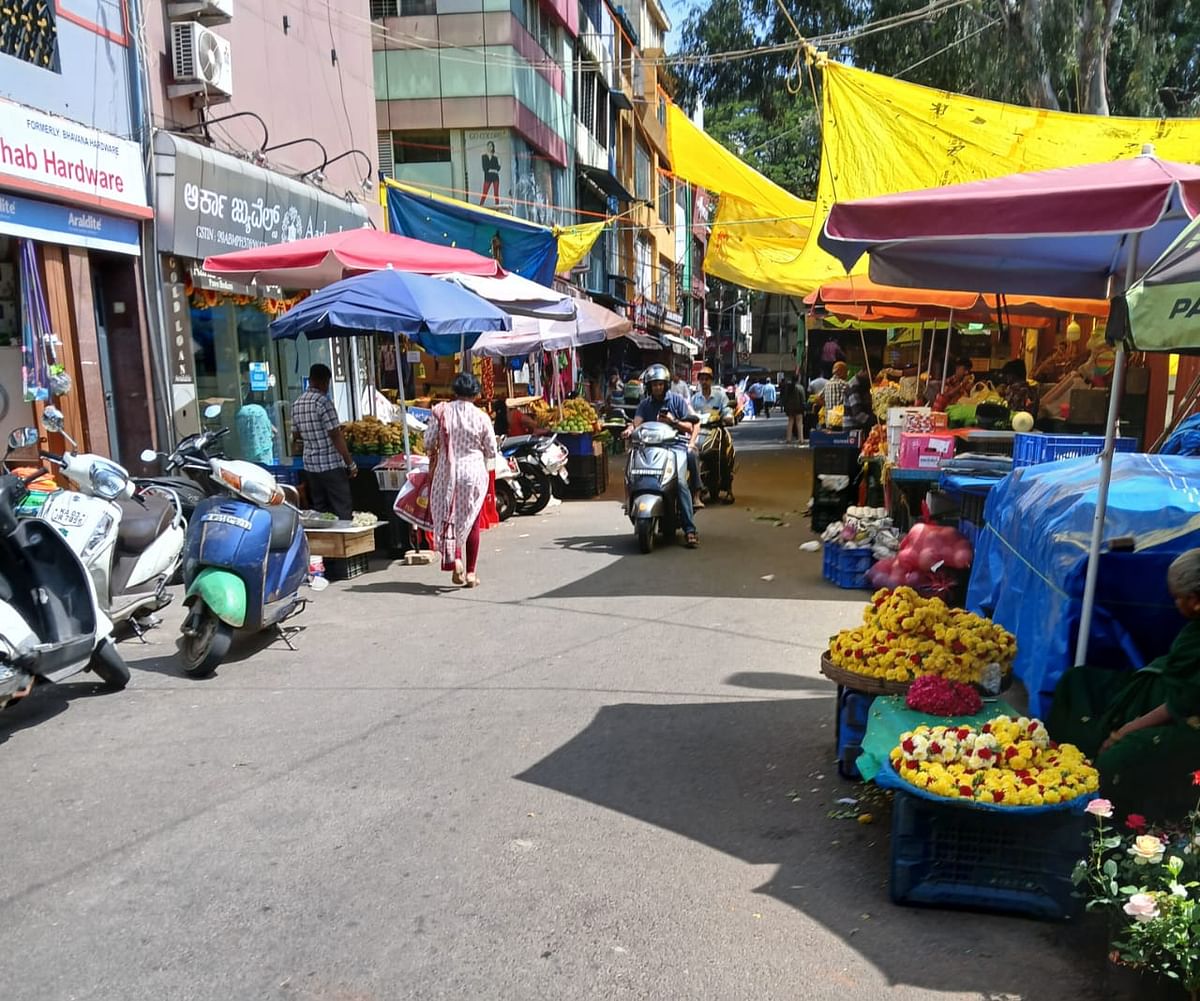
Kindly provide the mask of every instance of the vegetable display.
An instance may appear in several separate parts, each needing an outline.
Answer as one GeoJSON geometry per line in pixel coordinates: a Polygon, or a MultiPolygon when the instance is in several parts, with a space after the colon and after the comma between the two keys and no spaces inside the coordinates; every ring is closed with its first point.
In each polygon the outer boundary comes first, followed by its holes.
{"type": "Polygon", "coordinates": [[[935,575],[944,569],[961,570],[970,567],[975,553],[970,542],[952,527],[918,523],[907,533],[894,559],[881,559],[868,573],[868,581],[875,587],[895,588],[903,585],[919,588],[933,587],[940,583],[935,575]]]}
{"type": "Polygon", "coordinates": [[[831,640],[830,659],[834,665],[851,672],[896,682],[906,682],[923,675],[934,674],[959,682],[977,684],[998,692],[1003,676],[1010,672],[1016,652],[1016,637],[991,621],[964,610],[950,608],[939,598],[924,599],[909,586],[891,591],[880,589],[865,609],[861,626],[843,631],[831,640]]]}
{"type": "MultiPolygon", "coordinates": [[[[403,426],[399,423],[388,424],[371,415],[360,420],[344,423],[342,429],[349,450],[354,453],[392,455],[402,452],[404,448],[403,426]]],[[[415,454],[424,454],[424,440],[421,432],[410,428],[409,437],[411,451],[415,454]]]]}
{"type": "Polygon", "coordinates": [[[1005,806],[1039,806],[1067,803],[1097,791],[1099,784],[1098,771],[1075,745],[1053,743],[1043,723],[1038,719],[1000,715],[978,728],[966,725],[922,725],[902,734],[898,745],[890,753],[889,759],[898,776],[910,785],[942,797],[1005,806]]]}

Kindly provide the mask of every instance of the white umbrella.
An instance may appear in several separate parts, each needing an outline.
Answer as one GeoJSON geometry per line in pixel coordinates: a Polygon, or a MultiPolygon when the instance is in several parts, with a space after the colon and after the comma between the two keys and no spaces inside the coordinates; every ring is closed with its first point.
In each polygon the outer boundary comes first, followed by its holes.
{"type": "Polygon", "coordinates": [[[514,273],[507,273],[500,277],[489,277],[460,273],[447,273],[437,277],[450,281],[472,292],[513,316],[535,317],[539,319],[569,321],[576,316],[575,299],[514,273]]]}
{"type": "Polygon", "coordinates": [[[564,321],[549,320],[518,316],[513,318],[512,330],[507,332],[493,332],[481,335],[472,347],[473,353],[494,357],[513,357],[541,350],[561,350],[596,343],[623,336],[632,330],[632,324],[627,318],[588,300],[572,300],[577,311],[576,319],[564,321]]]}

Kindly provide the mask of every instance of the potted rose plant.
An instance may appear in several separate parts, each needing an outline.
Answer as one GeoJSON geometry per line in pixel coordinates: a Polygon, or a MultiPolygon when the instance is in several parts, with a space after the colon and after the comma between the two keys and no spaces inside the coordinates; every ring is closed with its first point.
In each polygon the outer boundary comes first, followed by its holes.
{"type": "MultiPolygon", "coordinates": [[[[1097,798],[1086,806],[1097,822],[1090,835],[1090,854],[1078,863],[1073,879],[1087,898],[1087,909],[1107,911],[1114,925],[1112,959],[1122,965],[1169,979],[1188,991],[1194,1001],[1200,997],[1200,805],[1175,826],[1155,826],[1139,815],[1128,815],[1122,824],[1108,822],[1115,816],[1112,802],[1097,798]]],[[[1193,773],[1193,783],[1200,786],[1200,771],[1193,773]]]]}

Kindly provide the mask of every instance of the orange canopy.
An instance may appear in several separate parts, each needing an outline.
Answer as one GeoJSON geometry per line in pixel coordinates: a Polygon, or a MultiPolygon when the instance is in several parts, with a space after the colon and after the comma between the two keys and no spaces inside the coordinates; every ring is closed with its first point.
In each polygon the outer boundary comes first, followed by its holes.
{"type": "Polygon", "coordinates": [[[821,305],[836,315],[862,319],[905,319],[918,321],[944,318],[951,309],[964,320],[996,319],[998,298],[1002,299],[1006,322],[1010,316],[1013,325],[1041,326],[1023,322],[1030,317],[1052,317],[1075,314],[1104,318],[1108,316],[1109,304],[1106,300],[1073,299],[1009,294],[1002,296],[944,290],[918,289],[879,285],[864,277],[852,276],[827,283],[804,299],[808,305],[821,305]]]}

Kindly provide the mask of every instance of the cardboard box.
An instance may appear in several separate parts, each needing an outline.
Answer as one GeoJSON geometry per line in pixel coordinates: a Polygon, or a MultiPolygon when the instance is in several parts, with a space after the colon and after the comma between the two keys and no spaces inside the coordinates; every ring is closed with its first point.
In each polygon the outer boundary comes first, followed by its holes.
{"type": "Polygon", "coordinates": [[[899,458],[899,466],[903,469],[937,469],[954,456],[957,438],[953,435],[945,434],[916,434],[904,433],[901,438],[899,458]]]}
{"type": "Polygon", "coordinates": [[[1105,424],[1107,417],[1109,391],[1104,389],[1078,388],[1070,391],[1068,399],[1069,409],[1069,419],[1072,424],[1105,424]]]}

